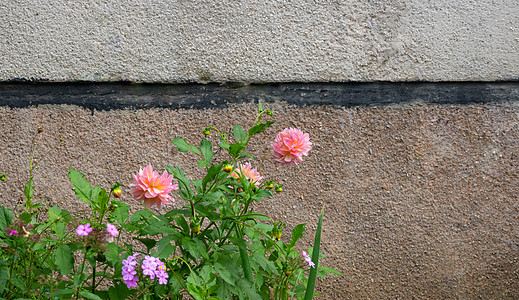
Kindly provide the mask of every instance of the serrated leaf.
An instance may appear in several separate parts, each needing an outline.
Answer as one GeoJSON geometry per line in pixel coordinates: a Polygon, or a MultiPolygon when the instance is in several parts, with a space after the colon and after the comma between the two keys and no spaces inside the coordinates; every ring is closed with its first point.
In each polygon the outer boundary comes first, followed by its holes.
{"type": "Polygon", "coordinates": [[[31,201],[31,200],[33,197],[33,190],[34,192],[33,185],[33,179],[32,176],[26,184],[24,188],[24,194],[26,197],[27,201],[31,201]]]}
{"type": "Polygon", "coordinates": [[[230,284],[234,286],[235,285],[235,281],[231,274],[231,273],[228,268],[222,265],[221,263],[217,262],[214,264],[215,269],[223,280],[230,284]]]}
{"type": "Polygon", "coordinates": [[[193,145],[187,143],[183,137],[179,137],[181,138],[174,138],[172,141],[173,144],[177,147],[180,152],[189,152],[187,151],[193,152],[200,155],[200,153],[198,149],[193,145]]]}
{"type": "Polygon", "coordinates": [[[217,165],[212,165],[207,171],[207,175],[205,176],[204,177],[202,181],[202,188],[204,192],[208,183],[213,181],[219,173],[222,167],[222,164],[215,164],[217,165]]]}
{"type": "Polygon", "coordinates": [[[50,298],[58,296],[69,295],[71,295],[75,293],[77,291],[73,289],[68,288],[70,289],[66,289],[58,290],[50,294],[49,295],[50,298]]]}
{"type": "Polygon", "coordinates": [[[79,294],[87,299],[94,300],[101,300],[103,299],[99,297],[99,296],[89,292],[85,291],[81,291],[79,294]]]}
{"type": "Polygon", "coordinates": [[[200,148],[204,157],[205,161],[209,163],[212,161],[213,157],[212,145],[211,142],[204,138],[203,138],[201,142],[200,148]]]}
{"type": "Polygon", "coordinates": [[[62,244],[57,247],[54,252],[54,261],[55,263],[58,267],[62,275],[66,275],[69,274],[73,267],[74,263],[74,261],[73,254],[68,245],[62,244]]]}
{"type": "Polygon", "coordinates": [[[122,251],[122,247],[121,249],[117,244],[113,243],[108,243],[104,245],[106,246],[107,251],[104,252],[104,254],[107,260],[110,264],[112,266],[114,266],[118,261],[119,263],[119,256],[122,251]]]}
{"type": "Polygon", "coordinates": [[[294,247],[298,240],[303,237],[303,235],[306,229],[306,223],[302,223],[304,224],[300,224],[293,228],[291,240],[288,246],[290,248],[294,247]]]}
{"type": "Polygon", "coordinates": [[[152,249],[156,244],[156,241],[152,239],[148,238],[140,238],[136,239],[138,240],[144,244],[148,250],[148,251],[152,249]]]}
{"type": "Polygon", "coordinates": [[[236,140],[241,142],[247,135],[244,130],[240,125],[234,125],[233,130],[233,134],[236,139],[236,140]]]}
{"type": "Polygon", "coordinates": [[[249,129],[248,133],[250,137],[258,133],[264,132],[266,128],[270,127],[271,125],[275,123],[275,121],[268,121],[264,123],[261,123],[249,129]]]}
{"type": "Polygon", "coordinates": [[[92,201],[96,206],[102,210],[106,210],[108,205],[109,199],[109,197],[105,189],[103,189],[98,185],[97,185],[93,188],[92,193],[92,201]]]}
{"type": "Polygon", "coordinates": [[[0,229],[1,233],[0,234],[4,235],[5,234],[5,230],[8,226],[12,224],[12,220],[14,217],[14,216],[10,210],[3,206],[1,206],[0,209],[0,229]]]}
{"type": "Polygon", "coordinates": [[[128,218],[129,212],[129,206],[125,203],[116,200],[112,200],[112,204],[114,204],[115,208],[111,215],[120,225],[125,224],[126,219],[128,218]]]}
{"type": "Polygon", "coordinates": [[[230,145],[229,150],[229,154],[233,157],[235,158],[239,156],[242,150],[246,147],[239,143],[235,144],[230,145]]]}
{"type": "Polygon", "coordinates": [[[198,166],[201,167],[209,167],[211,164],[209,162],[202,160],[198,160],[197,163],[198,166]]]}
{"type": "Polygon", "coordinates": [[[170,243],[175,239],[171,236],[167,236],[163,238],[157,243],[157,251],[155,255],[154,255],[156,258],[165,259],[167,258],[174,253],[175,249],[175,246],[170,243]]]}
{"type": "Polygon", "coordinates": [[[69,167],[69,171],[68,176],[70,180],[73,185],[75,194],[77,195],[79,199],[89,204],[91,204],[91,196],[92,196],[91,192],[92,192],[90,184],[87,180],[84,179],[84,174],[81,173],[69,167]]]}

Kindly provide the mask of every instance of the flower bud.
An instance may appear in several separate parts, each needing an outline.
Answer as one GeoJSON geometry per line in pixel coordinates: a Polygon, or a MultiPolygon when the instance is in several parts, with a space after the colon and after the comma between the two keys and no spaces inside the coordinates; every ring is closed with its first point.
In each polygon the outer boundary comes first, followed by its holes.
{"type": "Polygon", "coordinates": [[[275,189],[275,191],[279,193],[280,192],[282,192],[282,186],[276,186],[275,189]]]}
{"type": "Polygon", "coordinates": [[[267,181],[265,187],[268,189],[273,189],[274,187],[274,185],[272,181],[267,181]]]}
{"type": "Polygon", "coordinates": [[[190,224],[191,231],[193,235],[197,235],[200,231],[201,226],[199,222],[195,222],[193,220],[190,224]]]}
{"type": "Polygon", "coordinates": [[[7,177],[7,175],[3,174],[1,174],[0,177],[0,181],[6,181],[7,177]]]}
{"type": "Polygon", "coordinates": [[[229,173],[233,170],[233,169],[232,165],[228,164],[225,164],[222,168],[224,172],[229,173]]]}
{"type": "Polygon", "coordinates": [[[203,134],[207,136],[208,135],[210,134],[210,129],[209,128],[205,128],[203,131],[203,134]]]}
{"type": "Polygon", "coordinates": [[[283,230],[282,229],[274,228],[271,233],[272,238],[273,238],[277,241],[281,238],[283,230]]]}
{"type": "Polygon", "coordinates": [[[119,188],[115,188],[113,191],[113,193],[114,197],[119,198],[120,198],[122,194],[122,190],[119,188]]]}
{"type": "Polygon", "coordinates": [[[42,133],[43,132],[43,128],[41,126],[37,126],[37,131],[38,133],[42,133]]]}

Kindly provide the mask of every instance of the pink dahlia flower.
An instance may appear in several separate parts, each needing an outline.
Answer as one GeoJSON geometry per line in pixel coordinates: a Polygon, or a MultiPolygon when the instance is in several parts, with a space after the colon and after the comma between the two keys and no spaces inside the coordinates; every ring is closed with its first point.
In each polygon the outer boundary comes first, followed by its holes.
{"type": "Polygon", "coordinates": [[[253,169],[250,162],[244,165],[240,164],[238,168],[235,168],[233,172],[230,176],[239,179],[241,174],[257,187],[260,185],[259,181],[263,178],[255,168],[253,169]]]}
{"type": "Polygon", "coordinates": [[[173,175],[169,175],[165,170],[161,177],[157,172],[154,172],[152,166],[149,165],[133,176],[136,184],[131,184],[131,192],[135,200],[143,201],[144,205],[149,209],[152,205],[156,205],[160,209],[162,204],[170,204],[175,200],[168,194],[173,190],[178,190],[178,184],[172,184],[173,175]]]}
{"type": "Polygon", "coordinates": [[[312,144],[309,139],[309,133],[303,133],[300,129],[291,128],[289,129],[285,129],[276,136],[275,140],[270,144],[273,149],[273,154],[275,158],[275,161],[280,163],[286,166],[291,166],[300,162],[304,159],[301,158],[308,155],[308,153],[312,148],[312,144]]]}

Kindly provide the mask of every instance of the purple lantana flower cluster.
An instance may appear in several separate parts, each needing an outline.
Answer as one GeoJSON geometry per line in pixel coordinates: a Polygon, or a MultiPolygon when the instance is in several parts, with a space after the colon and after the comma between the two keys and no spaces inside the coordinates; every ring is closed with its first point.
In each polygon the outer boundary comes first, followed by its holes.
{"type": "MultiPolygon", "coordinates": [[[[151,280],[158,278],[160,284],[164,285],[167,284],[169,276],[166,270],[165,264],[157,258],[150,256],[146,255],[143,261],[141,266],[143,275],[149,276],[151,280]]],[[[137,258],[138,253],[136,253],[123,260],[123,264],[122,271],[123,279],[128,288],[135,287],[137,286],[138,277],[137,276],[137,272],[135,268],[137,265],[136,256],[137,258]]]]}

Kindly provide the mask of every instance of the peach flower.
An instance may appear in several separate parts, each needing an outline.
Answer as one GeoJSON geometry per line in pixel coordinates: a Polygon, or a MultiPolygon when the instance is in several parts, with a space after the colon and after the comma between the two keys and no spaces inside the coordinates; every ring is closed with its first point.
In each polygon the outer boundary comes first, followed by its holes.
{"type": "Polygon", "coordinates": [[[239,165],[231,174],[231,177],[239,179],[241,173],[246,178],[257,187],[260,185],[259,181],[263,178],[255,168],[253,169],[250,162],[244,165],[240,164],[239,165]]]}
{"type": "Polygon", "coordinates": [[[294,128],[285,129],[276,136],[275,140],[270,144],[273,149],[273,156],[275,157],[275,161],[287,166],[291,166],[300,162],[303,160],[302,156],[307,156],[309,151],[312,149],[312,144],[309,139],[309,133],[303,133],[301,130],[294,128]]]}
{"type": "Polygon", "coordinates": [[[153,171],[152,165],[149,165],[133,176],[136,184],[131,184],[131,192],[135,200],[143,201],[144,205],[149,209],[152,205],[156,205],[160,209],[162,204],[170,204],[175,200],[168,194],[173,190],[178,190],[178,184],[172,184],[173,175],[168,175],[167,171],[165,171],[160,178],[158,173],[153,171]]]}

